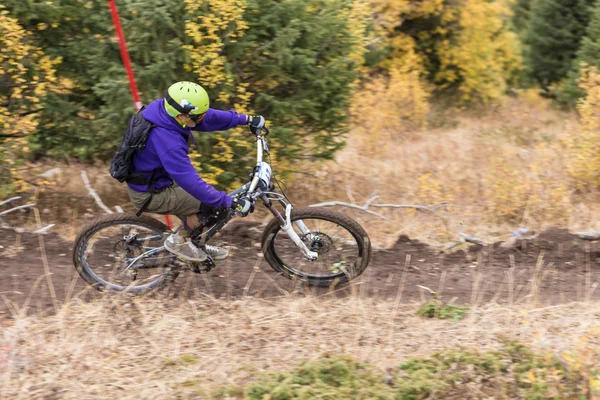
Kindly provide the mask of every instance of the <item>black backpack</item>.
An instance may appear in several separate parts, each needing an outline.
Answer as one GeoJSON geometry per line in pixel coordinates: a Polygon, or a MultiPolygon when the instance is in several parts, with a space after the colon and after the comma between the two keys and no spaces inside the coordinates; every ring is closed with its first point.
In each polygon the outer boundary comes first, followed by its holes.
{"type": "Polygon", "coordinates": [[[155,125],[144,118],[141,112],[143,108],[138,113],[132,116],[129,120],[127,129],[124,134],[123,140],[116,154],[112,159],[109,169],[111,176],[121,182],[131,182],[135,184],[148,184],[144,182],[137,183],[138,178],[143,177],[144,172],[132,173],[131,168],[134,153],[145,148],[150,132],[155,125]]]}
{"type": "MultiPolygon", "coordinates": [[[[154,191],[153,185],[161,176],[156,176],[157,170],[132,172],[131,167],[134,153],[145,148],[150,132],[155,125],[144,118],[141,112],[145,107],[143,107],[138,112],[130,118],[127,129],[124,134],[123,140],[118,151],[112,159],[109,169],[111,176],[121,182],[129,182],[138,185],[148,185],[148,191],[153,194],[154,191]],[[150,173],[150,177],[146,176],[150,173]]],[[[152,196],[150,197],[138,212],[138,216],[142,214],[149,204],[152,196]]]]}

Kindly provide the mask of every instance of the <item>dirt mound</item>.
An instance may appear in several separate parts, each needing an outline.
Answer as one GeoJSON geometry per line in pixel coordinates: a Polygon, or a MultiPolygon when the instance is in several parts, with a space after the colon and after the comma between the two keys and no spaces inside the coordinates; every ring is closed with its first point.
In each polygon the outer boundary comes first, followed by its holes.
{"type": "MultiPolygon", "coordinates": [[[[584,300],[598,297],[594,290],[600,277],[600,245],[594,242],[584,242],[562,229],[551,229],[531,239],[517,240],[512,248],[503,248],[500,243],[488,246],[474,246],[448,254],[402,235],[391,249],[374,251],[371,263],[364,274],[347,287],[336,290],[335,295],[342,296],[356,289],[366,296],[377,296],[391,299],[401,295],[401,302],[424,301],[432,296],[421,285],[441,294],[443,299],[464,303],[493,301],[503,303],[536,301],[551,304],[574,300],[584,300]]],[[[43,236],[43,240],[50,273],[46,277],[39,236],[27,233],[20,234],[10,230],[0,230],[0,294],[5,300],[0,303],[0,315],[9,316],[25,303],[35,310],[46,310],[53,305],[53,292],[60,303],[86,288],[71,264],[72,245],[53,233],[43,236]]],[[[278,275],[267,265],[259,251],[262,226],[255,222],[240,221],[230,224],[215,240],[231,247],[231,256],[219,264],[216,269],[205,275],[181,275],[172,291],[178,295],[198,296],[202,293],[218,297],[237,297],[247,295],[264,297],[277,296],[306,288],[299,288],[296,283],[278,275]],[[255,265],[260,269],[253,274],[255,265]]],[[[325,295],[329,291],[309,289],[316,293],[325,295]]]]}

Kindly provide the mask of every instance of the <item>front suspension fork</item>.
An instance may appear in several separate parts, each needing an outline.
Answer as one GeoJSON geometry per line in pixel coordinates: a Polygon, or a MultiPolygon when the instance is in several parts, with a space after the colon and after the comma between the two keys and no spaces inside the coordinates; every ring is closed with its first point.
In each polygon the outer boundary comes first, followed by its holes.
{"type": "MultiPolygon", "coordinates": [[[[265,205],[274,216],[279,220],[281,228],[282,228],[294,243],[301,251],[307,259],[313,261],[318,258],[318,253],[310,250],[294,230],[291,221],[291,212],[293,208],[291,204],[282,202],[282,204],[285,208],[285,217],[275,208],[269,199],[263,199],[265,205]]],[[[302,220],[296,220],[293,224],[296,225],[301,232],[303,236],[310,235],[311,233],[302,220]]]]}

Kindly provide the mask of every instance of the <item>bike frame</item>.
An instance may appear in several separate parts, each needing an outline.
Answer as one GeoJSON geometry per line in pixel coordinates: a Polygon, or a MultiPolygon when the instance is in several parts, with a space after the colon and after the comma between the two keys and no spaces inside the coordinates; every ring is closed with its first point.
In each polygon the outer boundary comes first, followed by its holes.
{"type": "MultiPolygon", "coordinates": [[[[256,134],[257,154],[257,162],[252,175],[252,180],[228,195],[234,197],[239,197],[243,196],[250,199],[254,204],[258,199],[262,200],[265,206],[279,222],[281,227],[286,233],[307,259],[313,261],[318,259],[318,253],[310,250],[292,226],[296,226],[304,238],[313,239],[311,232],[301,220],[291,221],[291,214],[294,207],[285,196],[275,191],[274,186],[270,181],[270,174],[268,174],[268,181],[261,184],[261,178],[267,178],[267,174],[262,173],[264,168],[271,168],[263,160],[263,153],[269,154],[267,139],[269,132],[265,127],[262,131],[256,134]],[[277,195],[277,200],[286,212],[282,215],[274,205],[269,195],[277,195]]],[[[199,246],[203,246],[231,220],[236,215],[233,209],[228,209],[206,232],[200,234],[199,246]]],[[[139,267],[134,267],[136,263],[164,250],[164,247],[160,247],[145,252],[134,259],[130,260],[126,270],[136,269],[139,267]]]]}
{"type": "MultiPolygon", "coordinates": [[[[261,186],[261,178],[267,177],[263,172],[263,168],[270,168],[267,164],[263,162],[263,153],[269,154],[267,142],[268,130],[265,129],[256,134],[257,158],[257,162],[252,176],[252,180],[233,192],[228,194],[233,197],[244,196],[254,201],[262,200],[265,206],[279,221],[281,227],[300,250],[305,257],[310,260],[317,260],[319,255],[315,252],[310,250],[293,228],[294,224],[305,238],[307,235],[310,239],[311,232],[301,220],[291,221],[291,214],[294,206],[282,195],[274,190],[274,186],[270,181],[270,173],[268,177],[269,181],[265,182],[261,186]],[[278,196],[277,200],[285,210],[285,215],[281,214],[278,209],[274,206],[273,201],[268,195],[274,194],[278,196]]],[[[234,210],[228,210],[226,214],[203,234],[203,240],[200,244],[204,245],[232,219],[235,215],[234,210]]]]}

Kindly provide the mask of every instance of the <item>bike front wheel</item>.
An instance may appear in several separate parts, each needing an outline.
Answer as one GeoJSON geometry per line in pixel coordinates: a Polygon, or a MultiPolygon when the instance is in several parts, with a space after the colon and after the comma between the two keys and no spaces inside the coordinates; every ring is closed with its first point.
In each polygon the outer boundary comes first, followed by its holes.
{"type": "Polygon", "coordinates": [[[361,274],[367,268],[371,255],[371,245],[369,237],[363,228],[353,219],[339,212],[323,208],[313,208],[292,209],[291,218],[295,230],[308,249],[318,254],[318,258],[311,261],[304,256],[298,247],[281,228],[279,219],[273,219],[265,229],[262,240],[262,247],[266,260],[274,270],[291,279],[302,281],[309,285],[324,287],[345,283],[361,274]]]}
{"type": "Polygon", "coordinates": [[[98,290],[125,291],[138,294],[157,287],[163,283],[171,270],[173,260],[173,256],[163,248],[164,241],[171,232],[167,226],[153,218],[146,216],[139,217],[131,213],[118,213],[102,216],[88,223],[75,239],[73,250],[73,262],[76,269],[84,281],[98,290]]]}

